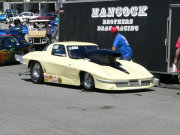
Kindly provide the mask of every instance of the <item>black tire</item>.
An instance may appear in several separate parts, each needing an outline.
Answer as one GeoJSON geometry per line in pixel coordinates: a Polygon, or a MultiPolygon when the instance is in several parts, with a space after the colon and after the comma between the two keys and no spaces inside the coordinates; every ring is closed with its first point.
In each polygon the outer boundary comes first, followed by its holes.
{"type": "Polygon", "coordinates": [[[42,67],[40,63],[38,62],[34,62],[30,64],[30,72],[31,78],[33,82],[39,84],[44,82],[44,79],[42,67]]]}
{"type": "Polygon", "coordinates": [[[93,78],[91,74],[89,73],[85,73],[83,77],[83,86],[85,90],[91,91],[95,89],[94,79],[93,78]]]}

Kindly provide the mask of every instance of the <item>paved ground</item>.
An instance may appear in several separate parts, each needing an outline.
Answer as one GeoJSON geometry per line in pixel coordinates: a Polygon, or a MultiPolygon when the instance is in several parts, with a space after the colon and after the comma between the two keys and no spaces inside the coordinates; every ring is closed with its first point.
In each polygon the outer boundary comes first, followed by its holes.
{"type": "Polygon", "coordinates": [[[18,76],[18,73],[28,71],[24,65],[12,65],[10,66],[4,66],[0,67],[0,135],[180,135],[180,114],[179,116],[180,109],[180,96],[176,94],[177,90],[162,88],[156,88],[138,91],[118,92],[103,92],[99,91],[91,92],[87,92],[79,87],[71,87],[59,85],[45,84],[41,85],[33,84],[30,79],[29,75],[18,76]]]}

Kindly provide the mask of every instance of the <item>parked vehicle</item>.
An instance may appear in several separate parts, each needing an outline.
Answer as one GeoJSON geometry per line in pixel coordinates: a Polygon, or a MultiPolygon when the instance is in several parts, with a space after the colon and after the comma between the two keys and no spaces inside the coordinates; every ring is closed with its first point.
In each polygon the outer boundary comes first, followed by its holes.
{"type": "Polygon", "coordinates": [[[16,38],[10,35],[3,35],[5,36],[0,36],[0,65],[2,65],[13,62],[17,61],[21,61],[20,60],[18,56],[21,56],[28,52],[31,47],[31,44],[24,41],[19,40],[16,38]]]}
{"type": "Polygon", "coordinates": [[[13,21],[13,17],[18,16],[18,11],[13,9],[8,9],[5,11],[6,19],[6,23],[12,22],[13,21]]]}
{"type": "Polygon", "coordinates": [[[30,72],[31,78],[34,83],[41,83],[45,82],[63,84],[74,85],[78,86],[83,85],[85,90],[92,90],[95,88],[106,90],[124,90],[141,89],[153,87],[152,81],[153,75],[143,67],[138,64],[133,62],[116,59],[118,57],[120,57],[120,53],[115,52],[110,50],[99,50],[97,45],[92,43],[80,42],[58,42],[48,46],[47,48],[42,51],[31,52],[23,56],[23,60],[28,67],[30,68],[30,72]]]}
{"type": "Polygon", "coordinates": [[[45,20],[54,20],[56,17],[56,15],[52,13],[46,13],[41,16],[39,16],[33,19],[42,20],[42,19],[45,20]]]}
{"type": "Polygon", "coordinates": [[[23,12],[21,13],[17,16],[13,17],[13,20],[18,19],[23,23],[24,22],[29,22],[29,20],[33,19],[39,16],[37,15],[36,15],[32,12],[23,12]]]}
{"type": "Polygon", "coordinates": [[[27,35],[25,39],[26,39],[26,41],[31,43],[33,44],[35,49],[41,50],[47,45],[50,43],[50,40],[47,35],[46,29],[46,25],[50,23],[50,20],[30,20],[31,25],[29,27],[28,35],[27,35]]]}
{"type": "Polygon", "coordinates": [[[12,36],[17,38],[19,40],[25,40],[25,35],[28,34],[28,27],[26,26],[14,26],[12,27],[7,30],[0,29],[0,35],[8,35],[8,34],[12,35],[12,36]]]}
{"type": "Polygon", "coordinates": [[[0,13],[0,22],[6,22],[6,15],[4,13],[0,13]]]}

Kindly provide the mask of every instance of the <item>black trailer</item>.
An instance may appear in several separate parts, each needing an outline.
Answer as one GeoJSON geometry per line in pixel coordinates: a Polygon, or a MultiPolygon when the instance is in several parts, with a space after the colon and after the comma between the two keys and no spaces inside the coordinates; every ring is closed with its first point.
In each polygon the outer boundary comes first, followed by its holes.
{"type": "Polygon", "coordinates": [[[62,2],[60,5],[60,36],[60,41],[67,41],[71,40],[76,41],[84,41],[97,43],[101,48],[105,48],[109,49],[112,47],[113,39],[109,31],[111,26],[116,26],[119,28],[119,32],[123,34],[128,40],[134,51],[133,57],[133,61],[143,65],[149,70],[155,73],[168,74],[172,74],[172,68],[175,52],[175,44],[177,40],[179,35],[180,25],[179,10],[180,12],[180,1],[178,0],[158,0],[142,0],[138,1],[132,0],[106,0],[92,1],[80,1],[62,2]]]}
{"type": "Polygon", "coordinates": [[[0,2],[0,11],[3,12],[3,2],[0,2]]]}

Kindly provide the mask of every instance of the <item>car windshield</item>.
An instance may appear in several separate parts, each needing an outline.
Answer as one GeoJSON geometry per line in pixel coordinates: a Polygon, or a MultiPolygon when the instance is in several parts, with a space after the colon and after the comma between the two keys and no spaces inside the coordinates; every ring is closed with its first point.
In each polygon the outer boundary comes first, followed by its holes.
{"type": "Polygon", "coordinates": [[[87,50],[97,50],[97,46],[80,46],[76,45],[78,46],[68,46],[67,48],[69,55],[70,58],[75,59],[81,59],[86,58],[87,54],[87,52],[86,54],[87,50]]]}

